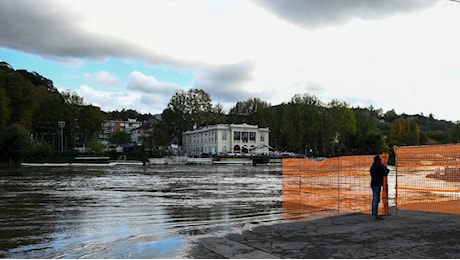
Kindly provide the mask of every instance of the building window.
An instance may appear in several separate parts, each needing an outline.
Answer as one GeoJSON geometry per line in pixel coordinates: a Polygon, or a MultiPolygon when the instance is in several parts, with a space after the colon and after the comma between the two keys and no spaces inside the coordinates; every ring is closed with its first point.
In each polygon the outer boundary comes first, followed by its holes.
{"type": "Polygon", "coordinates": [[[242,141],[247,143],[248,141],[249,136],[248,138],[248,132],[242,132],[242,141]]]}
{"type": "Polygon", "coordinates": [[[240,141],[241,139],[241,132],[239,131],[235,131],[234,134],[234,141],[240,141]]]}
{"type": "Polygon", "coordinates": [[[265,135],[266,134],[262,133],[260,135],[260,140],[261,142],[265,142],[265,135]]]}
{"type": "Polygon", "coordinates": [[[256,140],[256,132],[250,132],[249,135],[249,140],[255,142],[256,140]]]}
{"type": "Polygon", "coordinates": [[[226,132],[222,132],[222,140],[225,141],[227,140],[227,132],[225,131],[226,132]]]}

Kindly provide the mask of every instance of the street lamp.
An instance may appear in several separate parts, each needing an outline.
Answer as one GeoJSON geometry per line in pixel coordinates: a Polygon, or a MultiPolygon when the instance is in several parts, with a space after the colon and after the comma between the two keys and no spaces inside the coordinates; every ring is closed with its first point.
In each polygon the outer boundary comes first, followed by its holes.
{"type": "Polygon", "coordinates": [[[65,126],[65,121],[58,121],[58,124],[61,129],[61,151],[62,153],[64,149],[63,148],[63,129],[65,126]]]}

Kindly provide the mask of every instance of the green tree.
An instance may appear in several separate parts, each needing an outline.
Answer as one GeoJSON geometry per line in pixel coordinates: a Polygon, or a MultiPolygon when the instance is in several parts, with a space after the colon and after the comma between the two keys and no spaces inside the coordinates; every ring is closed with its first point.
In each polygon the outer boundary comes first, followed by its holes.
{"type": "Polygon", "coordinates": [[[88,143],[88,146],[94,153],[99,154],[103,153],[104,152],[106,147],[105,146],[102,142],[97,140],[93,140],[88,143]]]}
{"type": "Polygon", "coordinates": [[[286,104],[283,103],[279,105],[271,107],[263,111],[267,121],[267,125],[270,129],[270,143],[276,150],[280,150],[282,151],[288,149],[288,144],[285,132],[286,132],[283,118],[284,120],[286,113],[286,104]]]}
{"type": "Polygon", "coordinates": [[[75,91],[70,90],[66,90],[62,92],[61,91],[61,95],[64,100],[65,103],[69,105],[79,106],[83,106],[84,105],[84,101],[83,98],[78,95],[75,91]]]}
{"type": "Polygon", "coordinates": [[[242,123],[255,124],[263,126],[266,125],[266,121],[264,118],[264,111],[271,106],[269,103],[258,98],[252,98],[245,101],[241,101],[237,102],[235,106],[231,108],[229,113],[229,117],[232,123],[242,123]]]}
{"type": "Polygon", "coordinates": [[[282,115],[278,115],[279,122],[278,126],[282,130],[277,130],[277,134],[282,136],[282,140],[286,142],[285,147],[290,150],[299,153],[306,153],[313,149],[315,154],[318,150],[318,143],[319,121],[321,102],[314,96],[307,94],[302,95],[298,94],[292,97],[288,104],[284,105],[282,115]]]}
{"type": "Polygon", "coordinates": [[[124,131],[116,131],[110,134],[109,140],[112,144],[116,144],[118,146],[122,146],[131,143],[131,141],[130,134],[124,131]]]}
{"type": "Polygon", "coordinates": [[[191,120],[186,120],[188,127],[195,125],[200,126],[208,125],[213,109],[210,95],[203,90],[199,89],[191,89],[187,92],[186,99],[186,114],[189,114],[189,119],[191,120]]]}
{"type": "Polygon", "coordinates": [[[186,114],[187,116],[186,95],[184,90],[179,90],[172,96],[168,104],[166,109],[162,113],[163,127],[164,131],[169,133],[169,136],[167,142],[179,143],[181,140],[182,133],[188,128],[186,114]]]}
{"type": "Polygon", "coordinates": [[[166,128],[167,132],[171,133],[169,140],[174,143],[181,144],[182,142],[182,134],[184,131],[191,130],[195,126],[207,125],[210,121],[213,110],[210,95],[204,91],[199,89],[191,89],[187,92],[180,90],[175,93],[170,100],[167,107],[162,114],[162,118],[165,123],[164,127],[166,128]]]}
{"type": "Polygon", "coordinates": [[[354,135],[357,132],[355,115],[349,107],[347,103],[336,100],[332,100],[327,106],[322,109],[321,114],[321,123],[322,127],[320,136],[322,152],[325,155],[331,155],[333,156],[346,153],[347,143],[349,137],[354,135]]]}
{"type": "Polygon", "coordinates": [[[33,119],[33,130],[36,135],[40,133],[45,133],[50,134],[54,133],[58,127],[58,121],[64,120],[64,116],[68,110],[68,105],[64,101],[61,95],[57,92],[41,92],[40,95],[37,109],[34,114],[33,119]]]}
{"type": "Polygon", "coordinates": [[[10,117],[9,98],[7,97],[5,89],[0,88],[0,129],[1,129],[6,126],[7,122],[8,122],[10,117]]]}
{"type": "MultiPolygon", "coordinates": [[[[78,128],[83,135],[83,139],[87,142],[98,138],[98,134],[101,132],[102,126],[103,121],[104,123],[105,117],[102,112],[99,107],[94,106],[90,105],[84,105],[86,106],[79,107],[77,117],[78,124],[78,128]]],[[[75,122],[75,118],[71,117],[68,118],[68,122],[73,123],[75,122]]],[[[72,127],[69,127],[67,131],[69,132],[72,127]]]]}
{"type": "Polygon", "coordinates": [[[377,125],[378,121],[378,117],[373,110],[369,109],[362,109],[358,108],[354,110],[356,121],[357,130],[355,135],[350,136],[349,145],[349,152],[356,154],[379,154],[388,149],[385,146],[385,142],[383,132],[379,129],[377,125]]]}
{"type": "Polygon", "coordinates": [[[210,120],[210,124],[221,124],[226,122],[227,120],[227,118],[224,111],[223,106],[221,103],[218,103],[213,107],[210,120]]]}
{"type": "Polygon", "coordinates": [[[35,86],[20,74],[9,70],[8,71],[0,70],[1,79],[0,84],[0,90],[2,88],[8,99],[9,113],[9,118],[7,124],[17,123],[23,126],[27,129],[31,129],[32,125],[32,120],[38,104],[37,91],[40,88],[35,86]]]}
{"type": "Polygon", "coordinates": [[[412,121],[402,118],[394,120],[392,126],[390,133],[390,142],[395,145],[420,145],[420,130],[418,125],[412,121]]]}
{"type": "Polygon", "coordinates": [[[449,132],[448,134],[449,142],[456,143],[460,143],[460,121],[458,121],[455,125],[449,132]]]}
{"type": "Polygon", "coordinates": [[[26,158],[31,155],[33,150],[33,146],[31,141],[29,132],[22,126],[18,124],[11,124],[4,129],[1,133],[0,138],[0,154],[4,155],[11,165],[14,164],[18,164],[26,158]]]}

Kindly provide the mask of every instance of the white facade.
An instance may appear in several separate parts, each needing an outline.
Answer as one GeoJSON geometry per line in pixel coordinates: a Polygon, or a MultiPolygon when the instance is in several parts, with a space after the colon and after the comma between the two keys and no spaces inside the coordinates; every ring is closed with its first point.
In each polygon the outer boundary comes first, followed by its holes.
{"type": "Polygon", "coordinates": [[[183,147],[186,155],[191,156],[198,156],[202,154],[246,154],[250,153],[255,154],[269,153],[269,128],[260,128],[256,125],[240,124],[219,124],[204,127],[184,132],[182,135],[183,147]]]}

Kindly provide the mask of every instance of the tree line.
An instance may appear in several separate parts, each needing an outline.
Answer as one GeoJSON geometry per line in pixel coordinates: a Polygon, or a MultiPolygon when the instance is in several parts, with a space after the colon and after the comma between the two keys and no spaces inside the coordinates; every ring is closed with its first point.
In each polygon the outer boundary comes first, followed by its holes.
{"type": "Polygon", "coordinates": [[[28,159],[29,156],[40,157],[48,157],[53,153],[54,147],[59,146],[59,121],[64,121],[63,135],[74,137],[63,141],[69,146],[84,143],[89,143],[97,139],[97,135],[101,128],[101,124],[106,117],[99,107],[84,103],[82,98],[72,91],[60,92],[55,88],[52,81],[35,72],[29,72],[25,70],[15,70],[5,62],[0,62],[0,161],[16,164],[22,160],[28,159]]]}
{"type": "Polygon", "coordinates": [[[194,126],[200,126],[223,123],[242,123],[255,124],[261,127],[270,127],[270,145],[280,151],[288,151],[313,156],[332,156],[362,154],[375,154],[383,152],[392,152],[393,145],[418,145],[459,142],[459,124],[443,120],[435,120],[432,114],[428,117],[419,115],[411,116],[405,114],[397,115],[393,109],[384,113],[381,109],[352,107],[345,102],[334,100],[328,103],[323,102],[313,95],[307,93],[294,95],[289,102],[274,106],[258,98],[252,98],[245,101],[238,101],[226,115],[219,103],[213,107],[209,94],[199,89],[191,89],[187,92],[180,90],[172,97],[167,107],[163,112],[163,121],[158,125],[156,133],[164,135],[153,139],[173,141],[180,144],[182,132],[189,130],[194,126]]]}
{"type": "Polygon", "coordinates": [[[173,95],[161,115],[141,114],[133,110],[105,112],[98,107],[86,103],[73,91],[59,92],[54,86],[52,81],[35,72],[13,69],[4,61],[0,65],[0,160],[16,163],[29,157],[43,157],[50,156],[59,141],[59,130],[58,121],[65,121],[64,136],[69,137],[64,141],[68,147],[97,145],[102,122],[108,119],[126,120],[132,117],[144,122],[160,118],[162,120],[154,120],[152,136],[146,142],[146,150],[155,150],[159,147],[182,143],[182,132],[201,126],[225,123],[244,123],[253,124],[270,129],[270,145],[280,151],[286,151],[313,156],[333,156],[359,154],[375,154],[383,152],[391,152],[394,145],[417,145],[460,142],[460,124],[443,120],[437,120],[432,116],[396,114],[394,110],[384,112],[380,109],[353,107],[344,102],[335,99],[326,104],[313,95],[307,93],[294,95],[288,102],[273,105],[258,98],[253,98],[238,102],[226,113],[220,103],[213,105],[211,96],[202,89],[179,90],[173,95]]]}

